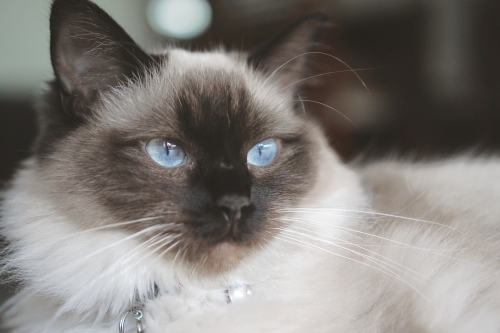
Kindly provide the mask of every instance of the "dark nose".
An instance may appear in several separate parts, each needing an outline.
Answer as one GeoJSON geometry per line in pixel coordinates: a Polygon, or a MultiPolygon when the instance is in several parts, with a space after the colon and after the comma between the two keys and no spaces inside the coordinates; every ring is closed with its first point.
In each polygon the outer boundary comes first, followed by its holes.
{"type": "Polygon", "coordinates": [[[233,194],[234,195],[225,195],[218,199],[216,203],[217,207],[222,211],[224,217],[228,222],[233,223],[238,221],[241,217],[242,209],[251,205],[250,199],[245,196],[233,194]]]}

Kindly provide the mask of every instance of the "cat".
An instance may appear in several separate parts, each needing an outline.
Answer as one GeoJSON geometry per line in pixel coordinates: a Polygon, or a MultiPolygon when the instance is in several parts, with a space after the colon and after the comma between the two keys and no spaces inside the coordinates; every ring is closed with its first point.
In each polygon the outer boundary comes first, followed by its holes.
{"type": "Polygon", "coordinates": [[[50,20],[50,51],[55,77],[38,106],[40,129],[31,157],[22,166],[3,194],[1,230],[8,244],[3,261],[5,281],[17,282],[18,292],[4,307],[4,327],[15,333],[41,332],[98,333],[123,331],[155,333],[250,332],[500,332],[500,159],[463,156],[444,161],[418,162],[388,160],[362,165],[344,165],[330,147],[319,125],[302,112],[297,93],[312,51],[330,21],[321,13],[303,17],[250,54],[223,51],[191,52],[172,47],[151,55],[142,50],[111,17],[89,0],[54,0],[50,20]]]}

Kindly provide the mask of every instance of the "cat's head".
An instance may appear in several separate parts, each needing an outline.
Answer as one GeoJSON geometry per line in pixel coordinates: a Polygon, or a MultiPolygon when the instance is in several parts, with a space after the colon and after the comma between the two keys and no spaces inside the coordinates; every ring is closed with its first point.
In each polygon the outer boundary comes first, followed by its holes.
{"type": "Polygon", "coordinates": [[[86,0],[55,0],[51,15],[51,57],[56,78],[41,110],[41,131],[34,150],[38,172],[47,184],[47,195],[57,202],[62,212],[84,229],[124,222],[120,228],[140,234],[146,240],[155,240],[156,247],[167,259],[180,254],[186,263],[202,262],[216,271],[228,268],[253,249],[257,249],[272,238],[285,223],[279,211],[301,201],[315,182],[317,173],[318,131],[297,106],[297,82],[303,77],[307,63],[307,53],[317,41],[327,21],[322,15],[312,15],[302,19],[249,55],[219,51],[211,52],[188,52],[174,47],[153,55],[146,54],[101,8],[86,0]]]}

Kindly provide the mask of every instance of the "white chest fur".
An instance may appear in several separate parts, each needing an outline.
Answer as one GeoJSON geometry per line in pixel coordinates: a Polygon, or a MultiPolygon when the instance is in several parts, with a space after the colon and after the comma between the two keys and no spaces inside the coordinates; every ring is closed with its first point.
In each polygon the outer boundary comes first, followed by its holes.
{"type": "MultiPolygon", "coordinates": [[[[259,253],[249,257],[238,269],[225,276],[201,281],[167,262],[153,259],[128,232],[116,230],[82,230],[74,227],[43,195],[29,166],[20,174],[12,189],[5,194],[4,215],[4,232],[13,244],[8,264],[25,282],[24,288],[13,301],[6,323],[18,332],[40,332],[49,327],[53,331],[100,333],[117,331],[120,317],[141,297],[144,304],[144,323],[148,333],[181,332],[233,332],[236,326],[239,332],[303,332],[304,327],[318,328],[318,332],[350,330],[360,332],[378,329],[401,319],[403,311],[408,319],[408,331],[423,326],[428,332],[497,332],[500,325],[497,309],[500,292],[497,281],[500,276],[495,261],[500,242],[496,237],[500,225],[485,200],[480,204],[462,202],[458,208],[455,202],[461,187],[454,182],[456,171],[472,180],[476,174],[497,174],[499,162],[452,161],[449,165],[425,166],[411,170],[400,164],[379,165],[364,170],[365,182],[372,191],[374,204],[385,212],[405,210],[406,219],[390,214],[370,213],[362,204],[364,196],[353,173],[341,167],[332,159],[336,177],[324,169],[329,181],[321,182],[308,199],[292,216],[299,221],[316,221],[306,233],[303,224],[291,224],[291,233],[279,235],[259,253]],[[347,249],[353,239],[374,245],[355,255],[347,249]],[[248,293],[247,285],[251,286],[252,296],[228,306],[226,298],[248,293]],[[154,283],[162,292],[161,297],[151,297],[154,283]],[[422,211],[432,212],[435,207],[442,207],[432,215],[421,216],[422,211]],[[423,174],[441,175],[433,181],[423,174]],[[292,236],[302,228],[302,239],[292,236]],[[449,197],[447,186],[457,189],[449,197]],[[391,198],[392,190],[401,195],[391,198]],[[239,286],[231,290],[226,286],[239,286]]],[[[488,200],[500,199],[494,184],[472,182],[466,186],[470,193],[490,193],[488,200]]]]}

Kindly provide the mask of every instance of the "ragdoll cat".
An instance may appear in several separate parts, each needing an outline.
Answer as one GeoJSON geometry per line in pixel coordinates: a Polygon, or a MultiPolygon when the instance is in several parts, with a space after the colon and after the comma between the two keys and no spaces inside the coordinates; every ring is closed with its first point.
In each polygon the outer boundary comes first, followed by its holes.
{"type": "Polygon", "coordinates": [[[196,332],[500,332],[500,160],[463,157],[444,162],[422,163],[382,162],[362,167],[344,166],[329,147],[318,125],[301,112],[296,82],[303,79],[308,56],[328,22],[321,14],[303,18],[250,55],[222,51],[190,52],[172,47],[149,56],[104,12],[88,0],[54,0],[50,19],[52,63],[56,77],[39,106],[40,132],[31,157],[23,165],[2,197],[2,232],[9,244],[4,261],[7,278],[18,283],[18,292],[4,307],[4,326],[16,333],[40,332],[99,333],[120,331],[153,333],[196,332]]]}

